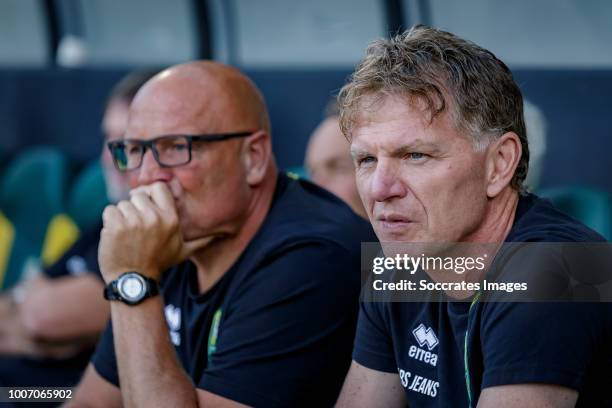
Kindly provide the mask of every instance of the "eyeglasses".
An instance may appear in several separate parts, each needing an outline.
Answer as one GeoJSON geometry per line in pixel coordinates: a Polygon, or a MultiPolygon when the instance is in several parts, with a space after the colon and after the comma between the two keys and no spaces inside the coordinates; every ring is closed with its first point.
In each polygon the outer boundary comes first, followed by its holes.
{"type": "Polygon", "coordinates": [[[147,148],[151,150],[156,161],[160,167],[175,167],[188,164],[191,160],[192,154],[191,155],[193,142],[212,142],[244,137],[249,136],[255,132],[239,132],[237,133],[199,135],[168,135],[160,136],[150,140],[140,140],[130,139],[118,140],[106,143],[112,155],[115,166],[120,172],[124,172],[137,169],[142,165],[143,158],[147,148]]]}

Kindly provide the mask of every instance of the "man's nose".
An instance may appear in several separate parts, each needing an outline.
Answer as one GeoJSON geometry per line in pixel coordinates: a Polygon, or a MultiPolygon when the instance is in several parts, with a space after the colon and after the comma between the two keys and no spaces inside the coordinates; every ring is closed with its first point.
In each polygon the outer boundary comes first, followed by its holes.
{"type": "Polygon", "coordinates": [[[373,200],[380,202],[387,201],[394,198],[403,198],[407,193],[407,187],[402,178],[399,166],[384,161],[380,161],[373,173],[371,180],[370,188],[373,200]]]}
{"type": "Polygon", "coordinates": [[[161,167],[154,158],[153,153],[149,148],[144,153],[141,165],[137,172],[137,178],[136,183],[132,187],[151,184],[158,181],[169,182],[172,178],[172,169],[170,168],[161,167]]]}

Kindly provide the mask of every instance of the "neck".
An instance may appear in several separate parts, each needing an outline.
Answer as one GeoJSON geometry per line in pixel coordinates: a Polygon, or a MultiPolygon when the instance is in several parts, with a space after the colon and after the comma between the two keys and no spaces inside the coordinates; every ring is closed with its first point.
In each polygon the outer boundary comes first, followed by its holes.
{"type": "Polygon", "coordinates": [[[277,181],[277,175],[275,171],[270,173],[254,193],[248,209],[244,217],[244,221],[236,233],[217,238],[202,250],[190,258],[197,268],[199,288],[201,293],[210,289],[215,283],[219,281],[237,260],[253,238],[265,219],[271,205],[277,181]]]}
{"type": "MultiPolygon", "coordinates": [[[[514,222],[516,210],[518,204],[519,198],[518,192],[510,187],[506,187],[502,192],[495,197],[488,200],[485,217],[483,222],[477,230],[466,238],[464,242],[472,243],[472,245],[459,247],[462,256],[466,256],[466,251],[468,251],[470,256],[478,256],[484,253],[492,252],[492,254],[485,263],[486,268],[481,271],[477,269],[462,276],[457,276],[457,282],[481,282],[495,257],[495,254],[503,243],[510,231],[514,222]],[[495,244],[493,249],[490,244],[495,244]]],[[[474,291],[446,291],[447,295],[455,299],[464,299],[474,294],[474,291]]],[[[444,281],[448,281],[448,274],[444,272],[444,277],[438,278],[444,281]]]]}
{"type": "Polygon", "coordinates": [[[508,235],[514,222],[516,209],[518,204],[519,196],[517,191],[508,186],[499,194],[495,197],[490,199],[487,204],[485,218],[479,229],[469,236],[465,241],[469,242],[492,243],[494,242],[499,243],[503,242],[508,235]]]}

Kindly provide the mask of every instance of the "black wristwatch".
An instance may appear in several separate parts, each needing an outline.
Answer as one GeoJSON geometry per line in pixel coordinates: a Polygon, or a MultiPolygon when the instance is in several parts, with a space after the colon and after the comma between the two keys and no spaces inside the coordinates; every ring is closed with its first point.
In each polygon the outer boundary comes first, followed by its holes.
{"type": "Polygon", "coordinates": [[[159,294],[159,289],[158,282],[134,271],[124,273],[117,279],[110,282],[104,289],[104,298],[107,300],[118,300],[129,305],[136,305],[148,298],[159,294]]]}

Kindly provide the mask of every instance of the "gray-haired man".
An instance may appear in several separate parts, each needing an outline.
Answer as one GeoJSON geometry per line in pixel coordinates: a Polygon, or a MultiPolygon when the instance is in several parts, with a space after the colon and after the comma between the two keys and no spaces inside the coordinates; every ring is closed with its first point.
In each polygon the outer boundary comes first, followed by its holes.
{"type": "MultiPolygon", "coordinates": [[[[342,130],[351,142],[358,189],[380,242],[463,242],[470,243],[603,241],[601,237],[537,197],[523,192],[522,183],[527,173],[529,158],[521,93],[506,65],[485,49],[446,32],[421,26],[392,39],[375,41],[340,94],[342,130]]],[[[612,404],[606,386],[612,385],[612,303],[599,304],[480,302],[474,293],[473,302],[408,303],[362,302],[352,365],[339,400],[341,407],[410,406],[546,407],[597,406],[612,404]]]]}

